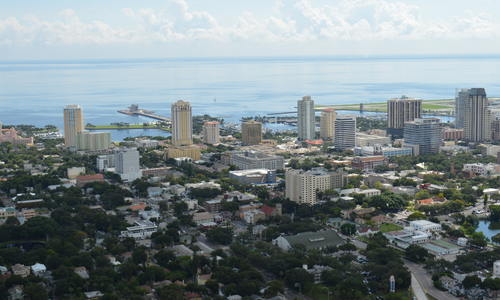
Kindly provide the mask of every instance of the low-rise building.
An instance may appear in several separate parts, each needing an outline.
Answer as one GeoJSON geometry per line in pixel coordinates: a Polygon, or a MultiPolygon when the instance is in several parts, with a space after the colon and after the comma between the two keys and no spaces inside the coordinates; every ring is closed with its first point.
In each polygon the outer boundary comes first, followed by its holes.
{"type": "Polygon", "coordinates": [[[24,287],[21,285],[17,285],[7,290],[11,300],[22,300],[24,299],[24,295],[23,291],[24,287]]]}
{"type": "Polygon", "coordinates": [[[379,144],[373,146],[357,147],[354,148],[354,155],[372,156],[376,155],[380,155],[388,157],[407,156],[412,156],[412,148],[408,148],[402,147],[400,148],[389,146],[384,147],[379,144]]]}
{"type": "Polygon", "coordinates": [[[77,177],[77,176],[85,174],[85,167],[72,167],[67,169],[67,175],[68,179],[76,179],[77,177]]]}
{"type": "Polygon", "coordinates": [[[322,283],[321,274],[322,276],[323,271],[329,271],[333,270],[330,266],[313,265],[313,268],[308,268],[307,264],[304,264],[303,267],[308,273],[313,275],[314,277],[314,282],[315,284],[322,283]]]}
{"type": "Polygon", "coordinates": [[[85,279],[89,278],[89,274],[87,269],[86,268],[86,267],[81,266],[83,267],[80,267],[74,268],[74,272],[80,276],[85,279]]]}
{"type": "Polygon", "coordinates": [[[184,192],[186,191],[185,187],[179,184],[174,185],[169,187],[171,193],[175,195],[179,195],[184,192]]]}
{"type": "Polygon", "coordinates": [[[163,189],[160,187],[148,187],[147,190],[148,196],[151,197],[156,197],[161,196],[162,192],[163,194],[163,189]]]}
{"type": "Polygon", "coordinates": [[[22,264],[14,264],[16,265],[12,266],[12,270],[14,275],[18,275],[24,278],[28,276],[30,273],[30,267],[26,266],[25,266],[22,264]]]}
{"type": "Polygon", "coordinates": [[[373,171],[377,165],[389,165],[389,160],[387,157],[383,156],[373,156],[359,157],[360,156],[356,157],[352,160],[352,168],[354,169],[358,169],[358,168],[364,171],[373,171]]]}
{"type": "Polygon", "coordinates": [[[463,171],[470,171],[478,175],[486,177],[490,175],[496,174],[500,173],[500,166],[499,164],[491,163],[485,164],[487,163],[474,163],[472,164],[464,164],[463,167],[463,171]]]}
{"type": "Polygon", "coordinates": [[[380,195],[381,193],[381,191],[377,189],[365,189],[353,188],[351,189],[347,189],[341,190],[339,191],[339,195],[350,196],[354,194],[362,194],[366,196],[366,197],[370,197],[376,195],[380,195]]]}
{"type": "Polygon", "coordinates": [[[10,217],[16,217],[16,211],[14,208],[10,207],[1,207],[0,210],[0,218],[1,220],[5,220],[10,217]]]}
{"type": "Polygon", "coordinates": [[[255,225],[256,222],[261,219],[265,219],[266,217],[265,213],[257,209],[252,209],[244,211],[244,219],[247,224],[251,225],[255,225]]]}
{"type": "Polygon", "coordinates": [[[385,145],[390,145],[391,143],[391,138],[382,136],[372,135],[357,133],[356,136],[356,145],[359,147],[372,146],[376,144],[385,145]]]}
{"type": "Polygon", "coordinates": [[[129,227],[127,227],[125,231],[121,231],[121,237],[125,238],[130,237],[134,238],[137,240],[141,239],[150,238],[153,233],[157,231],[157,226],[153,223],[151,221],[145,220],[136,220],[135,222],[135,226],[129,227]]]}
{"type": "Polygon", "coordinates": [[[306,232],[300,233],[296,235],[290,236],[281,236],[277,238],[272,240],[273,245],[275,245],[281,248],[286,251],[289,251],[294,245],[299,244],[304,244],[308,250],[311,249],[317,249],[321,250],[329,246],[335,246],[340,245],[345,243],[340,236],[333,230],[317,232],[306,232]]]}
{"type": "MultiPolygon", "coordinates": [[[[462,237],[458,237],[460,238],[450,236],[449,239],[450,242],[459,246],[465,247],[466,245],[467,247],[467,238],[462,237]]],[[[499,272],[498,276],[500,276],[500,270],[499,268],[499,272]]]]}
{"type": "Polygon", "coordinates": [[[46,268],[44,264],[36,263],[35,265],[31,266],[32,273],[38,276],[46,272],[46,268]]]}
{"type": "Polygon", "coordinates": [[[367,227],[363,228],[359,228],[356,232],[357,235],[362,236],[368,236],[375,233],[379,232],[379,228],[375,227],[367,227]]]}
{"type": "Polygon", "coordinates": [[[272,183],[276,182],[276,170],[260,169],[249,169],[245,170],[229,171],[229,177],[237,180],[244,184],[253,184],[272,183]]]}
{"type": "Polygon", "coordinates": [[[193,221],[198,225],[200,225],[202,223],[213,222],[214,220],[214,215],[208,212],[203,212],[201,213],[195,213],[193,216],[193,221]]]}
{"type": "Polygon", "coordinates": [[[412,227],[416,229],[417,230],[425,232],[438,231],[442,230],[441,229],[441,224],[439,224],[425,220],[418,220],[414,221],[411,221],[410,223],[410,227],[412,227]]]}
{"type": "Polygon", "coordinates": [[[90,292],[85,292],[86,299],[93,300],[98,299],[104,296],[104,294],[102,292],[98,291],[92,291],[90,292]]]}
{"type": "Polygon", "coordinates": [[[262,203],[258,202],[254,203],[255,202],[250,202],[250,204],[244,205],[240,205],[238,209],[239,210],[239,214],[240,218],[244,219],[244,212],[248,210],[256,209],[262,206],[262,203]]]}
{"type": "Polygon", "coordinates": [[[185,198],[181,200],[181,201],[187,204],[189,210],[192,210],[197,209],[198,205],[198,201],[195,199],[194,199],[185,198]]]}
{"type": "Polygon", "coordinates": [[[25,219],[29,219],[33,217],[35,217],[35,210],[33,209],[24,209],[23,211],[22,209],[22,214],[25,219]]]}
{"type": "Polygon", "coordinates": [[[372,207],[368,208],[360,208],[348,210],[343,210],[340,212],[341,216],[342,219],[346,219],[350,218],[350,214],[352,213],[356,213],[356,215],[361,216],[372,212],[376,209],[372,207]]]}
{"type": "Polygon", "coordinates": [[[82,188],[85,184],[93,182],[104,182],[104,178],[102,174],[97,174],[95,175],[81,176],[77,176],[76,183],[78,187],[82,188]]]}
{"type": "Polygon", "coordinates": [[[218,199],[214,200],[205,201],[205,207],[206,211],[211,212],[218,212],[222,207],[222,200],[218,199]]]}
{"type": "Polygon", "coordinates": [[[423,205],[432,206],[436,204],[443,204],[449,201],[445,198],[439,198],[435,196],[429,199],[415,200],[415,209],[417,209],[421,207],[423,205]]]}

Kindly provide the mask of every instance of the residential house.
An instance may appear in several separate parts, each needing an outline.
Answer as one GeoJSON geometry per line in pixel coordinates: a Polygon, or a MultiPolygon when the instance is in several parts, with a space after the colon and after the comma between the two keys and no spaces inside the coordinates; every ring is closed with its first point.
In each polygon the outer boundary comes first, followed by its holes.
{"type": "Polygon", "coordinates": [[[356,234],[362,236],[369,236],[370,234],[374,234],[378,232],[379,232],[379,228],[375,227],[364,227],[366,228],[361,228],[356,231],[356,234]]]}
{"type": "Polygon", "coordinates": [[[31,266],[31,270],[34,272],[32,273],[38,276],[46,272],[46,268],[44,264],[36,263],[35,265],[31,266]]]}
{"type": "Polygon", "coordinates": [[[242,300],[242,297],[239,295],[230,295],[232,296],[228,296],[227,299],[230,300],[242,300]]]}
{"type": "Polygon", "coordinates": [[[3,275],[7,273],[8,271],[7,267],[3,266],[0,266],[0,275],[3,275]]]}
{"type": "Polygon", "coordinates": [[[358,216],[362,216],[362,215],[370,213],[376,209],[372,207],[369,208],[360,208],[348,210],[343,210],[340,212],[342,219],[346,219],[350,218],[350,214],[354,212],[358,216]]]}
{"type": "Polygon", "coordinates": [[[484,295],[483,298],[483,300],[500,300],[500,290],[492,290],[488,289],[484,295]]]}
{"type": "Polygon", "coordinates": [[[440,279],[441,282],[443,287],[446,289],[448,289],[450,285],[453,285],[458,283],[459,282],[455,279],[448,276],[441,276],[440,279]]]}
{"type": "Polygon", "coordinates": [[[356,217],[354,220],[355,223],[359,225],[364,225],[366,222],[366,220],[362,218],[356,217]]]}
{"type": "Polygon", "coordinates": [[[189,293],[189,292],[184,295],[184,297],[188,300],[196,300],[200,299],[200,300],[202,299],[199,294],[195,293],[189,293]]]}
{"type": "Polygon", "coordinates": [[[203,285],[210,279],[211,279],[212,274],[207,274],[205,275],[198,275],[197,278],[197,282],[199,285],[203,285]]]}
{"type": "Polygon", "coordinates": [[[23,286],[21,285],[17,285],[7,290],[11,300],[22,300],[24,299],[23,286]]]}
{"type": "Polygon", "coordinates": [[[282,214],[282,204],[278,203],[277,202],[276,207],[272,207],[265,205],[261,208],[261,210],[266,216],[267,217],[279,215],[280,217],[282,214]]]}
{"type": "Polygon", "coordinates": [[[262,234],[263,230],[267,229],[267,227],[263,225],[257,225],[252,228],[252,232],[254,235],[261,234],[262,234]]]}
{"type": "Polygon", "coordinates": [[[105,257],[107,257],[111,264],[117,266],[115,265],[119,265],[122,264],[118,261],[117,261],[115,256],[111,255],[105,255],[105,257]]]}
{"type": "Polygon", "coordinates": [[[87,279],[89,278],[89,274],[87,269],[85,268],[87,267],[78,267],[74,269],[74,272],[80,276],[85,279],[87,279]]]}
{"type": "Polygon", "coordinates": [[[431,206],[437,204],[443,204],[449,201],[445,198],[440,198],[435,196],[429,199],[416,200],[415,203],[415,209],[418,209],[420,206],[425,205],[431,206]]]}
{"type": "Polygon", "coordinates": [[[476,287],[475,287],[465,290],[465,296],[467,299],[476,300],[483,300],[485,295],[486,295],[486,290],[476,287]]]}
{"type": "Polygon", "coordinates": [[[163,189],[160,187],[148,187],[147,190],[148,196],[151,197],[157,197],[162,195],[163,189]]]}
{"type": "Polygon", "coordinates": [[[14,275],[18,275],[24,278],[28,276],[30,273],[30,267],[22,265],[23,264],[15,264],[12,268],[13,273],[14,275]]]}
{"type": "Polygon", "coordinates": [[[92,291],[90,292],[85,292],[85,294],[86,298],[90,300],[99,299],[99,298],[104,296],[104,294],[102,292],[98,291],[92,291]]]}

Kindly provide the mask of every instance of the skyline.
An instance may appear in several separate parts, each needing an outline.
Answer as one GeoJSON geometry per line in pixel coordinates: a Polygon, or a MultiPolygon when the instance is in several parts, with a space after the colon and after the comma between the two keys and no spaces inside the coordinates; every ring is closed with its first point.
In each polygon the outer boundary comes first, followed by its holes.
{"type": "Polygon", "coordinates": [[[0,14],[0,54],[3,60],[47,59],[89,59],[177,57],[261,56],[326,55],[365,55],[478,54],[493,53],[500,45],[500,22],[496,22],[492,12],[500,10],[500,1],[441,1],[438,9],[432,1],[407,1],[349,0],[339,1],[311,0],[255,1],[251,3],[235,3],[223,0],[208,3],[186,0],[150,1],[137,3],[130,1],[86,2],[54,1],[47,5],[33,1],[5,3],[0,14]]]}

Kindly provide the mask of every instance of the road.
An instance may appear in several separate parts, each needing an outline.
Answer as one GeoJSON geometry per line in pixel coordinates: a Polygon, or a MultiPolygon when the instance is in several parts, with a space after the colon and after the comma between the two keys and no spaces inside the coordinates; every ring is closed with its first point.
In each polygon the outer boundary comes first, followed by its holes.
{"type": "Polygon", "coordinates": [[[433,283],[431,279],[431,275],[418,263],[414,263],[403,258],[403,260],[408,267],[415,276],[420,285],[425,292],[428,293],[434,297],[441,300],[456,300],[457,298],[451,294],[446,292],[441,291],[434,287],[433,283]]]}

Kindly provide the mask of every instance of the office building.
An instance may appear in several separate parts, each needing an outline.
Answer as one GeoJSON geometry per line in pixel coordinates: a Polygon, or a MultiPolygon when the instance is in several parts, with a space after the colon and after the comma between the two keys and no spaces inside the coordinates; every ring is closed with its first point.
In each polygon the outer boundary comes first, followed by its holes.
{"type": "Polygon", "coordinates": [[[221,158],[221,162],[226,165],[235,164],[240,170],[257,169],[261,169],[276,170],[278,169],[283,170],[285,166],[283,156],[273,155],[258,151],[250,150],[242,150],[229,152],[224,153],[221,158]]]}
{"type": "Polygon", "coordinates": [[[466,101],[464,132],[464,139],[468,141],[483,141],[491,139],[491,111],[488,107],[488,101],[486,97],[486,93],[484,88],[472,88],[466,101]]]}
{"type": "Polygon", "coordinates": [[[321,113],[320,122],[320,137],[324,140],[329,140],[333,141],[334,140],[335,128],[335,121],[337,117],[337,112],[330,108],[326,108],[328,109],[324,109],[321,113]]]}
{"type": "Polygon", "coordinates": [[[219,122],[205,122],[203,128],[203,142],[206,144],[219,144],[220,140],[219,131],[219,122]]]}
{"type": "Polygon", "coordinates": [[[192,108],[189,102],[184,102],[183,100],[179,100],[171,105],[171,109],[172,131],[172,146],[182,146],[189,145],[193,144],[192,131],[193,131],[192,122],[192,108]]]}
{"type": "Polygon", "coordinates": [[[193,160],[194,161],[200,160],[201,156],[201,151],[199,147],[197,146],[192,145],[190,146],[174,147],[170,147],[165,150],[165,159],[176,158],[189,158],[193,160]]]}
{"type": "Polygon", "coordinates": [[[84,130],[84,118],[82,108],[78,105],[69,105],[64,108],[64,121],[65,147],[73,151],[77,151],[76,138],[77,134],[84,130]]]}
{"type": "Polygon", "coordinates": [[[405,122],[404,133],[404,140],[403,147],[409,147],[413,149],[413,156],[416,156],[426,154],[437,154],[441,152],[442,129],[442,125],[439,118],[418,118],[413,121],[405,122]]]}
{"type": "Polygon", "coordinates": [[[465,112],[467,104],[466,105],[468,97],[469,99],[469,94],[471,89],[463,88],[462,89],[456,88],[455,99],[455,128],[459,129],[463,129],[465,125],[465,112]]]}
{"type": "Polygon", "coordinates": [[[416,119],[422,117],[422,99],[416,98],[406,97],[404,94],[402,97],[389,99],[387,101],[388,122],[388,126],[387,133],[394,135],[403,135],[404,125],[405,122],[412,121],[416,119]]]}
{"type": "Polygon", "coordinates": [[[76,186],[82,188],[85,184],[93,182],[103,182],[105,181],[103,175],[101,174],[97,174],[95,175],[91,175],[83,176],[85,175],[77,176],[76,179],[76,186]]]}
{"type": "Polygon", "coordinates": [[[481,152],[482,156],[490,155],[494,156],[498,155],[497,154],[500,150],[500,146],[496,145],[481,145],[481,152]]]}
{"type": "Polygon", "coordinates": [[[76,151],[83,150],[89,150],[94,151],[107,149],[111,147],[111,136],[110,132],[92,132],[84,130],[78,133],[77,133],[75,137],[76,141],[76,151]]]}
{"type": "Polygon", "coordinates": [[[302,99],[298,101],[298,140],[315,140],[315,119],[314,102],[311,98],[311,96],[303,96],[302,99]]]}
{"type": "Polygon", "coordinates": [[[356,146],[360,147],[373,146],[377,144],[384,145],[392,145],[391,139],[390,137],[373,135],[367,134],[357,133],[356,136],[356,146]]]}
{"type": "Polygon", "coordinates": [[[100,173],[101,172],[109,168],[114,168],[115,166],[115,156],[114,154],[110,154],[108,155],[99,155],[97,158],[96,166],[100,173]]]}
{"type": "Polygon", "coordinates": [[[379,144],[373,146],[357,147],[354,148],[354,155],[361,155],[366,156],[381,155],[386,157],[401,156],[412,156],[412,148],[401,147],[401,148],[389,146],[386,147],[379,144]]]}
{"type": "Polygon", "coordinates": [[[134,143],[136,147],[149,148],[155,148],[159,145],[159,141],[157,140],[153,140],[142,138],[136,138],[134,141],[134,143]]]}
{"type": "Polygon", "coordinates": [[[239,181],[244,184],[253,184],[272,183],[276,183],[276,170],[260,169],[249,169],[245,170],[229,171],[229,178],[233,178],[239,181]]]}
{"type": "Polygon", "coordinates": [[[492,133],[491,139],[495,141],[498,140],[500,140],[500,119],[499,121],[496,117],[491,123],[492,131],[491,135],[492,133]]]}
{"type": "Polygon", "coordinates": [[[139,166],[139,153],[136,148],[126,148],[122,149],[115,149],[115,173],[119,174],[121,178],[124,182],[130,182],[138,178],[142,178],[142,173],[139,166]]]}
{"type": "Polygon", "coordinates": [[[335,148],[342,150],[356,147],[356,115],[338,115],[335,121],[335,133],[334,138],[335,144],[335,148]]]}
{"type": "Polygon", "coordinates": [[[242,141],[244,145],[256,145],[262,142],[262,123],[254,121],[255,120],[249,120],[251,121],[243,122],[242,125],[242,141]]]}
{"type": "Polygon", "coordinates": [[[319,168],[317,169],[313,169],[309,171],[297,170],[290,170],[286,172],[286,197],[295,202],[301,204],[306,203],[304,204],[315,205],[317,197],[316,194],[319,191],[324,191],[330,189],[336,189],[348,185],[348,174],[344,173],[342,169],[340,169],[336,172],[328,172],[324,169],[319,168]]]}
{"type": "Polygon", "coordinates": [[[379,156],[355,157],[352,161],[352,168],[355,169],[360,169],[364,171],[373,171],[377,165],[388,165],[390,160],[386,157],[381,155],[377,155],[379,156]]]}

